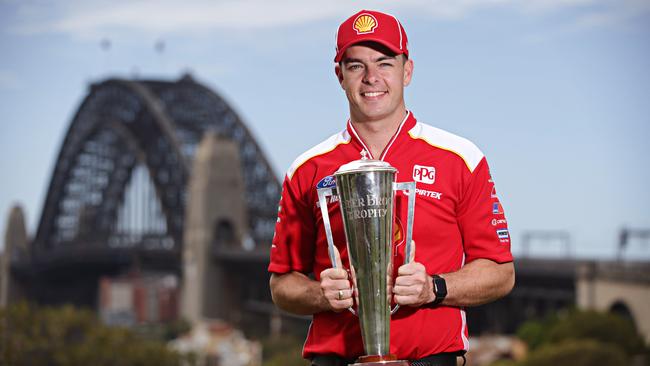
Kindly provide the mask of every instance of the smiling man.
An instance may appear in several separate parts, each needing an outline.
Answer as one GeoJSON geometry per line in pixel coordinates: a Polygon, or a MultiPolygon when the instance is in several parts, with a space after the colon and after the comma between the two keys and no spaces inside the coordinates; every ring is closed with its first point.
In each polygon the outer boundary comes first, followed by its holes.
{"type": "MultiPolygon", "coordinates": [[[[298,157],[289,169],[285,177],[269,267],[271,292],[276,306],[291,313],[314,316],[302,354],[316,366],[348,365],[364,353],[358,318],[344,310],[354,305],[354,295],[346,267],[349,262],[339,205],[335,200],[328,203],[334,240],[344,267],[332,268],[327,252],[327,242],[317,197],[317,188],[333,184],[332,175],[339,167],[364,155],[389,163],[398,170],[397,182],[416,181],[416,203],[413,238],[417,245],[413,261],[398,268],[391,299],[402,306],[391,319],[390,352],[400,359],[411,360],[412,365],[453,365],[468,349],[468,333],[464,307],[483,304],[507,295],[514,285],[514,272],[507,223],[484,154],[470,141],[418,121],[406,107],[403,93],[413,77],[414,63],[409,57],[407,35],[401,23],[393,16],[375,11],[363,10],[343,22],[338,28],[335,73],[349,101],[349,118],[346,128],[298,157]]],[[[404,239],[402,223],[406,221],[405,197],[397,196],[394,241],[394,264],[404,263],[404,239]]]]}

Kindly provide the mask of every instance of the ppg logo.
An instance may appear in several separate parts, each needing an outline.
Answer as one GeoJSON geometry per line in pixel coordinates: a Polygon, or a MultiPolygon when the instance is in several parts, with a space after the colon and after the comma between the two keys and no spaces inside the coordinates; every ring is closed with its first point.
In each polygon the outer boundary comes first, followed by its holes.
{"type": "Polygon", "coordinates": [[[414,165],[413,172],[413,179],[418,182],[429,184],[433,184],[435,180],[435,167],[423,166],[418,165],[414,165]]]}

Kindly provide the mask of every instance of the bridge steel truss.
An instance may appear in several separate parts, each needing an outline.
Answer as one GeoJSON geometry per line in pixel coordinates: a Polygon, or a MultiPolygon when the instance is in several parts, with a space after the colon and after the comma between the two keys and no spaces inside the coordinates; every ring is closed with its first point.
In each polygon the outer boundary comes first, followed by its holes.
{"type": "Polygon", "coordinates": [[[209,130],[238,143],[246,194],[249,230],[257,249],[269,247],[272,238],[281,188],[275,174],[247,127],[221,97],[187,75],[175,82],[110,79],[93,85],[75,115],[63,143],[53,172],[36,235],[31,246],[31,267],[43,272],[73,264],[92,263],[111,264],[115,262],[131,260],[134,254],[157,259],[156,263],[166,263],[166,269],[180,270],[187,185],[194,155],[203,134],[209,130]],[[141,177],[140,183],[132,183],[137,171],[141,177]],[[140,197],[130,197],[131,189],[140,197]]]}

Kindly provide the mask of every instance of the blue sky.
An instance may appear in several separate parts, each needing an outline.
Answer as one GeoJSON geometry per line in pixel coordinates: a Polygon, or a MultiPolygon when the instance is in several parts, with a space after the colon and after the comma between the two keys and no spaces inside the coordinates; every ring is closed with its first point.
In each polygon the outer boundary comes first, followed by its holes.
{"type": "MultiPolygon", "coordinates": [[[[29,233],[34,234],[54,163],[71,118],[89,89],[88,85],[111,76],[176,79],[187,71],[225,98],[249,126],[280,177],[298,154],[344,127],[348,104],[333,74],[334,32],[339,23],[357,10],[368,7],[394,13],[403,23],[409,36],[411,55],[415,63],[414,78],[406,93],[407,105],[420,120],[473,140],[487,156],[510,225],[515,255],[521,253],[521,236],[528,230],[566,230],[571,234],[572,254],[583,257],[613,257],[620,227],[650,228],[650,204],[648,158],[650,145],[650,0],[564,0],[358,1],[330,1],[318,5],[296,0],[269,1],[73,1],[59,2],[0,0],[0,171],[2,175],[0,194],[0,227],[3,232],[11,204],[18,201],[26,210],[29,233]],[[165,49],[157,53],[154,44],[163,41],[165,49]],[[99,47],[103,39],[111,41],[109,49],[99,47]]],[[[561,243],[536,241],[529,250],[536,255],[562,255],[561,243]]],[[[650,259],[650,244],[635,239],[626,257],[650,259]]]]}

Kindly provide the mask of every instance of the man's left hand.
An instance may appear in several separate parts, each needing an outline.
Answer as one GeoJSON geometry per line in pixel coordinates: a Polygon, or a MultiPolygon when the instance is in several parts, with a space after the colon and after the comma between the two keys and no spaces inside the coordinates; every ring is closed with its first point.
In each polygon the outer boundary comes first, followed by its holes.
{"type": "Polygon", "coordinates": [[[434,299],[432,279],[426,272],[424,265],[417,262],[411,262],[411,263],[403,265],[398,269],[398,276],[395,281],[395,285],[393,289],[394,299],[395,303],[402,305],[407,305],[417,307],[430,302],[434,299]]]}
{"type": "Polygon", "coordinates": [[[397,276],[393,290],[393,295],[395,303],[402,305],[406,305],[414,307],[418,307],[434,300],[432,277],[428,275],[423,264],[414,261],[415,253],[415,242],[412,241],[411,256],[409,263],[399,267],[397,276]]]}

